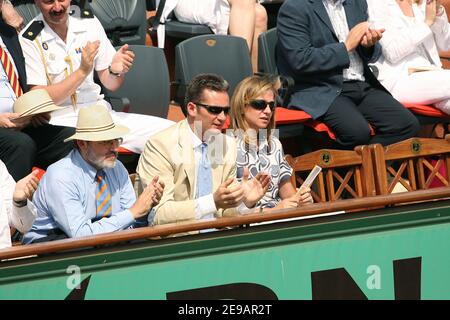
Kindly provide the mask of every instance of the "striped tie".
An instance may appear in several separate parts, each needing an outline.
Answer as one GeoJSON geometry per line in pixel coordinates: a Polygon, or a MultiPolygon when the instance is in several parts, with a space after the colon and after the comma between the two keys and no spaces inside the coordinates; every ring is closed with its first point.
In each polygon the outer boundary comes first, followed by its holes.
{"type": "Polygon", "coordinates": [[[96,179],[97,184],[96,191],[96,215],[95,220],[99,220],[105,217],[111,216],[112,204],[111,200],[111,196],[108,185],[105,178],[105,173],[102,169],[97,172],[96,179]]]}
{"type": "Polygon", "coordinates": [[[18,80],[18,77],[14,69],[14,67],[8,55],[4,49],[0,46],[0,59],[11,86],[16,96],[16,97],[20,97],[23,93],[18,80]]]}

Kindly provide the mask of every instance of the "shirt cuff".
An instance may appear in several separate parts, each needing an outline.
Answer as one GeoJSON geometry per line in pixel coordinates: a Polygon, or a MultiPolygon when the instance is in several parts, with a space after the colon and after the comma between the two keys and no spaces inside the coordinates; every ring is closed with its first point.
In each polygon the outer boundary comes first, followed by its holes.
{"type": "Polygon", "coordinates": [[[118,224],[120,226],[129,226],[136,222],[136,221],[130,211],[128,209],[123,211],[122,211],[117,214],[118,224]]]}
{"type": "Polygon", "coordinates": [[[244,215],[251,213],[252,213],[256,212],[255,207],[249,208],[246,206],[244,202],[242,202],[236,209],[239,214],[244,215]]]}
{"type": "Polygon", "coordinates": [[[148,222],[148,226],[152,226],[154,225],[153,221],[154,223],[154,217],[155,219],[156,212],[155,208],[152,208],[149,213],[147,217],[148,222]]]}
{"type": "Polygon", "coordinates": [[[416,18],[415,22],[411,22],[408,26],[410,30],[408,38],[409,37],[411,40],[411,45],[416,45],[422,43],[428,36],[432,35],[432,26],[430,27],[423,21],[416,18]]]}
{"type": "Polygon", "coordinates": [[[196,199],[195,204],[195,211],[196,219],[202,219],[204,216],[213,214],[217,212],[217,208],[216,208],[213,196],[213,194],[210,194],[196,199]]]}
{"type": "Polygon", "coordinates": [[[31,201],[27,201],[27,205],[23,207],[18,208],[18,207],[13,206],[13,215],[18,219],[14,219],[14,227],[20,231],[21,233],[25,233],[29,231],[31,228],[37,216],[37,210],[35,206],[31,201]]]}
{"type": "Polygon", "coordinates": [[[436,16],[435,22],[432,24],[430,28],[434,34],[445,34],[448,23],[448,19],[446,13],[445,15],[445,11],[441,16],[436,16]]]}

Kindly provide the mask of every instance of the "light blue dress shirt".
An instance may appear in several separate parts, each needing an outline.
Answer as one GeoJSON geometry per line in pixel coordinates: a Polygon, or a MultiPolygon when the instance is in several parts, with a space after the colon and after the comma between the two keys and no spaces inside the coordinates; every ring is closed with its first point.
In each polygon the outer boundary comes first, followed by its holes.
{"type": "Polygon", "coordinates": [[[82,158],[78,150],[73,150],[64,158],[50,166],[40,182],[38,188],[34,194],[33,201],[38,211],[38,216],[31,229],[23,238],[23,243],[26,244],[46,236],[50,230],[58,228],[66,233],[67,237],[77,237],[86,236],[126,229],[133,225],[136,221],[129,210],[136,200],[135,193],[128,175],[127,171],[121,162],[117,160],[115,168],[105,168],[106,180],[110,189],[112,204],[112,213],[110,217],[92,222],[96,215],[96,203],[95,198],[96,188],[95,178],[97,171],[82,158]]]}

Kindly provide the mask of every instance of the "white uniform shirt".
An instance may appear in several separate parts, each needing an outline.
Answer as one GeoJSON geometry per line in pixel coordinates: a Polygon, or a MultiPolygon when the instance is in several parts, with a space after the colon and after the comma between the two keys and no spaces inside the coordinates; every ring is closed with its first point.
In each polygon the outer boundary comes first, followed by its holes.
{"type": "Polygon", "coordinates": [[[19,230],[20,232],[25,233],[30,229],[37,215],[37,211],[32,202],[28,201],[27,206],[20,208],[15,207],[13,204],[12,198],[15,186],[15,181],[8,172],[4,163],[0,159],[0,249],[10,247],[11,243],[10,226],[12,226],[19,230]]]}
{"type": "MultiPolygon", "coordinates": [[[[110,42],[101,24],[97,18],[89,18],[81,19],[70,16],[66,43],[52,30],[44,20],[41,13],[32,22],[38,20],[44,21],[44,27],[37,37],[38,43],[22,37],[23,32],[27,31],[28,25],[19,36],[26,63],[27,81],[29,85],[50,85],[47,81],[46,74],[41,52],[43,52],[49,75],[52,83],[56,83],[60,82],[66,78],[66,73],[69,74],[78,69],[81,63],[81,51],[88,41],[92,42],[97,40],[101,41],[99,51],[94,61],[94,68],[97,72],[108,68],[116,51],[110,42]],[[68,56],[72,62],[72,69],[68,60],[68,56]]],[[[100,93],[101,87],[94,82],[93,70],[91,72],[76,91],[77,97],[77,104],[92,104],[104,98],[100,93]]],[[[60,106],[72,106],[70,95],[60,106]]]]}

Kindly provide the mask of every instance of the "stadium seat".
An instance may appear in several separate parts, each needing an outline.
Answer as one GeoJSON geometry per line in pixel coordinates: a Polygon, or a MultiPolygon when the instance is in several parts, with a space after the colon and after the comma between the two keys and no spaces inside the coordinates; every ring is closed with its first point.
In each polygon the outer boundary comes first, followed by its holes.
{"type": "Polygon", "coordinates": [[[117,90],[113,92],[105,89],[105,99],[111,102],[112,106],[116,111],[120,111],[136,113],[155,116],[163,118],[167,118],[169,108],[170,88],[169,72],[163,50],[159,48],[141,45],[131,45],[130,48],[135,54],[135,58],[133,66],[127,74],[123,85],[117,90]]]}
{"type": "Polygon", "coordinates": [[[24,20],[24,24],[27,25],[33,18],[37,16],[40,12],[36,5],[34,4],[34,0],[16,0],[18,1],[13,1],[14,6],[17,11],[22,17],[24,20]]]}
{"type": "MultiPolygon", "coordinates": [[[[172,12],[169,16],[167,21],[164,22],[165,28],[165,36],[168,37],[183,39],[186,39],[200,35],[208,34],[212,34],[212,30],[208,26],[199,24],[193,24],[181,22],[177,20],[176,16],[172,12]]],[[[155,16],[149,19],[149,25],[152,31],[156,31],[160,23],[160,18],[162,14],[165,4],[166,0],[160,0],[158,4],[155,16]]]]}
{"type": "Polygon", "coordinates": [[[89,5],[95,15],[102,24],[111,42],[114,46],[121,46],[126,43],[132,45],[145,45],[147,28],[146,11],[146,0],[91,0],[89,5]]]}
{"type": "Polygon", "coordinates": [[[246,41],[240,37],[225,35],[202,35],[185,40],[178,44],[175,49],[175,83],[177,87],[176,97],[178,102],[182,103],[185,93],[186,87],[195,76],[201,73],[213,73],[221,75],[227,80],[230,86],[229,94],[231,96],[238,83],[245,78],[253,74],[249,52],[246,41]]]}
{"type": "Polygon", "coordinates": [[[450,175],[450,135],[446,135],[445,139],[419,138],[413,138],[384,147],[381,144],[369,145],[373,159],[375,171],[375,178],[377,194],[384,195],[392,193],[397,184],[401,184],[404,191],[413,191],[423,189],[429,189],[439,181],[441,185],[450,186],[450,182],[448,178],[450,175]]]}
{"type": "MultiPolygon", "coordinates": [[[[168,67],[163,50],[159,48],[141,45],[131,45],[130,48],[135,54],[134,65],[127,74],[123,85],[117,90],[113,92],[103,88],[105,95],[105,99],[108,100],[116,111],[129,112],[167,118],[169,109],[170,91],[170,84],[168,67]]],[[[129,172],[134,173],[139,155],[122,147],[118,148],[119,158],[124,164],[129,172]]]]}
{"type": "Polygon", "coordinates": [[[258,72],[268,74],[278,74],[278,71],[276,63],[276,54],[277,32],[277,28],[272,28],[261,34],[258,39],[258,72]]]}

